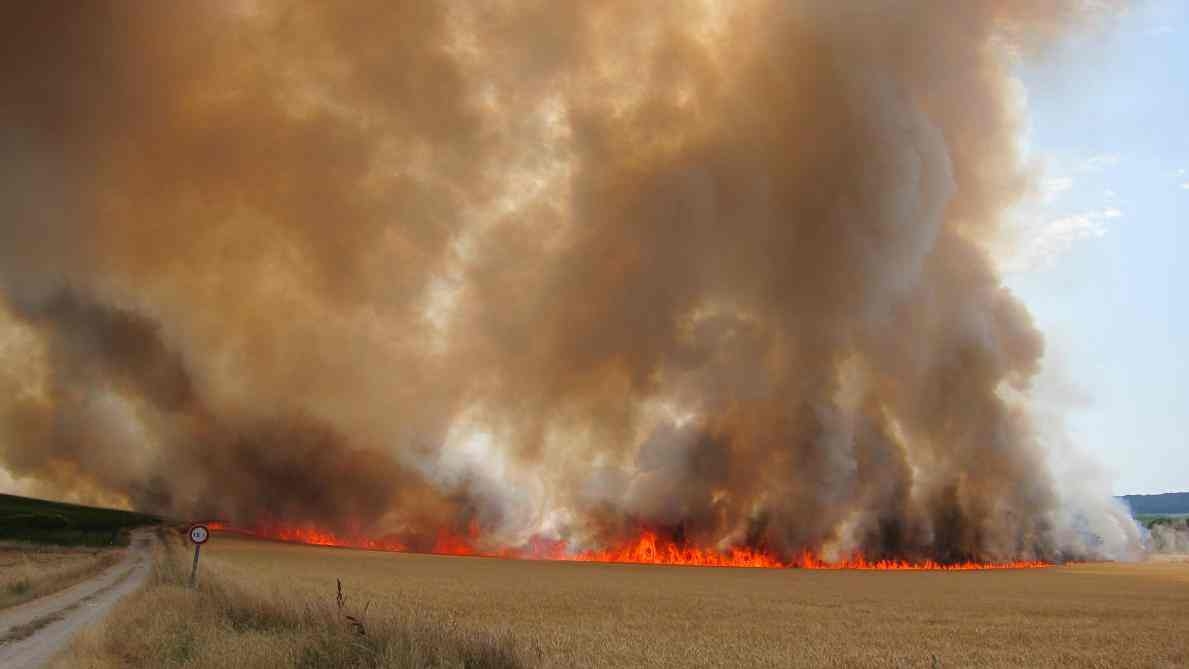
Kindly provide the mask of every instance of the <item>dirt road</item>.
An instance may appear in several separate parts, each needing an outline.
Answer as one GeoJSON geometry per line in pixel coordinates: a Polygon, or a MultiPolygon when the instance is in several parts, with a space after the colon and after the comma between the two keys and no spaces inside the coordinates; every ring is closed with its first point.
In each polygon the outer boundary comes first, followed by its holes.
{"type": "Polygon", "coordinates": [[[143,583],[150,569],[150,550],[153,539],[150,530],[134,531],[129,551],[121,562],[90,579],[53,594],[0,611],[0,667],[7,669],[23,669],[43,666],[70,641],[77,632],[101,619],[120,598],[133,591],[143,583]]]}

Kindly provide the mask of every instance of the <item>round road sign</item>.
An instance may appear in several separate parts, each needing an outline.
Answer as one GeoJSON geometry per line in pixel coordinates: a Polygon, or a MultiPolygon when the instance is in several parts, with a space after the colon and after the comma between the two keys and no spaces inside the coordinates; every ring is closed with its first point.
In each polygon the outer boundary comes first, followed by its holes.
{"type": "Polygon", "coordinates": [[[189,533],[189,537],[192,542],[196,544],[201,544],[206,542],[209,537],[209,531],[207,527],[203,525],[195,525],[190,528],[189,533]]]}

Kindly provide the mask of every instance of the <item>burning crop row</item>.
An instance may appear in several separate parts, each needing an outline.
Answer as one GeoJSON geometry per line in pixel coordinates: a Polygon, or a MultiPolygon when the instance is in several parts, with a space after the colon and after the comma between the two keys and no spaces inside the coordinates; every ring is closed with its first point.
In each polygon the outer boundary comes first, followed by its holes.
{"type": "Polygon", "coordinates": [[[916,561],[902,560],[869,560],[858,554],[839,561],[828,561],[806,550],[789,561],[768,552],[749,548],[733,548],[725,552],[679,545],[648,530],[642,531],[638,537],[614,548],[598,550],[572,551],[564,541],[534,537],[519,548],[505,548],[493,551],[478,549],[477,527],[472,526],[467,536],[441,530],[429,551],[413,551],[395,537],[373,538],[340,535],[312,527],[294,527],[272,524],[240,529],[215,520],[207,524],[213,531],[226,532],[291,543],[395,552],[426,552],[430,554],[514,559],[681,566],[832,570],[915,571],[970,571],[1045,568],[1053,564],[1041,561],[980,562],[969,561],[946,563],[933,560],[916,561]]]}

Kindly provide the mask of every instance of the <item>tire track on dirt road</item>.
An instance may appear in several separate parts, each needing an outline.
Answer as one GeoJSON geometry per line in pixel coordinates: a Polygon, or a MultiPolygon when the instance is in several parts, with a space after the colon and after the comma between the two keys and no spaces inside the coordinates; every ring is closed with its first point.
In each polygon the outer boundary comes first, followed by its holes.
{"type": "Polygon", "coordinates": [[[62,650],[79,631],[101,620],[116,602],[142,585],[151,568],[150,552],[153,539],[150,530],[134,531],[128,554],[121,562],[90,579],[58,592],[0,611],[0,667],[7,669],[30,669],[43,666],[55,655],[62,650]]]}

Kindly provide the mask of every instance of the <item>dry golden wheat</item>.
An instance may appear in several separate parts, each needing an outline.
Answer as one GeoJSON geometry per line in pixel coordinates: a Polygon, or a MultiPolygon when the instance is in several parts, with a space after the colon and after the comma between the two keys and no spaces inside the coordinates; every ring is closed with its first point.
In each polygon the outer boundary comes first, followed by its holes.
{"type": "MultiPolygon", "coordinates": [[[[441,654],[460,642],[532,665],[598,667],[1181,667],[1189,665],[1185,621],[1189,608],[1189,563],[1098,564],[1023,571],[959,573],[835,572],[691,568],[514,561],[384,553],[288,545],[217,536],[204,548],[198,596],[161,579],[136,600],[123,605],[104,630],[89,634],[63,666],[220,666],[234,660],[235,666],[430,666],[426,648],[441,654]],[[335,609],[336,579],[341,579],[351,616],[369,600],[365,638],[356,635],[335,609]],[[343,653],[353,643],[381,637],[396,639],[388,656],[343,653]]],[[[439,666],[494,666],[445,662],[439,666]]]]}
{"type": "Polygon", "coordinates": [[[0,545],[0,608],[11,606],[61,590],[86,579],[115,564],[121,557],[123,550],[48,546],[8,542],[0,545]]]}

